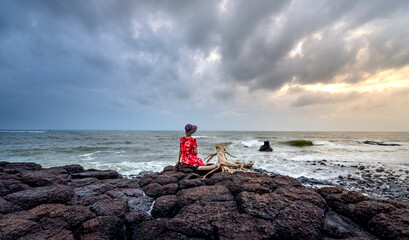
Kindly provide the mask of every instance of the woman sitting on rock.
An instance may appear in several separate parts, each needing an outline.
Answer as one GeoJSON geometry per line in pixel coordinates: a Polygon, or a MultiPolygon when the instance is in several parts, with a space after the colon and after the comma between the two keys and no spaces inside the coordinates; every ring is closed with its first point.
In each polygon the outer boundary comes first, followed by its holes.
{"type": "Polygon", "coordinates": [[[198,157],[197,156],[198,151],[197,150],[197,144],[196,139],[192,137],[192,134],[196,132],[197,128],[197,126],[189,124],[188,123],[185,127],[185,132],[186,136],[182,137],[180,140],[180,147],[179,156],[178,160],[176,164],[177,165],[180,163],[184,164],[188,164],[194,166],[203,166],[205,165],[202,160],[198,157]]]}

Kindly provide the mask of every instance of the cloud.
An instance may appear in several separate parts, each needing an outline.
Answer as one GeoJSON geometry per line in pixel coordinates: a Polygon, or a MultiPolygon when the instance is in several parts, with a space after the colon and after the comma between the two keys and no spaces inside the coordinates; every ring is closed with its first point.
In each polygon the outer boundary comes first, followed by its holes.
{"type": "MultiPolygon", "coordinates": [[[[118,118],[139,117],[145,114],[168,111],[185,116],[187,110],[211,113],[207,116],[216,116],[218,112],[229,113],[230,109],[238,110],[234,113],[246,112],[250,109],[276,116],[269,110],[273,105],[267,99],[286,85],[326,84],[343,82],[352,83],[365,82],[368,77],[384,70],[401,68],[409,65],[409,50],[405,44],[409,39],[408,1],[312,1],[308,0],[290,1],[221,1],[140,1],[124,0],[116,1],[76,0],[68,2],[60,0],[52,1],[32,1],[22,4],[18,1],[6,0],[0,3],[0,94],[3,100],[0,104],[0,111],[9,113],[0,117],[0,122],[3,126],[18,127],[13,119],[35,117],[45,124],[52,122],[52,114],[64,108],[70,109],[71,116],[95,116],[118,115],[118,118]],[[37,116],[29,109],[38,109],[43,115],[37,116]]],[[[330,94],[305,92],[291,101],[293,107],[310,106],[328,103],[337,104],[360,96],[352,94],[330,94]]],[[[61,128],[67,127],[70,123],[61,121],[61,128]]],[[[152,120],[156,115],[143,117],[152,120]]]]}

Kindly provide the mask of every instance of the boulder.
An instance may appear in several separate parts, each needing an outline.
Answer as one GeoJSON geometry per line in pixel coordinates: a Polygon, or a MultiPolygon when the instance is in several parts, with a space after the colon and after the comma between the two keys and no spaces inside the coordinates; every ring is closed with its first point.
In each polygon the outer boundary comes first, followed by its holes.
{"type": "Polygon", "coordinates": [[[400,209],[387,213],[382,213],[378,214],[371,219],[368,225],[370,231],[383,239],[409,239],[409,209],[400,209]]]}
{"type": "Polygon", "coordinates": [[[72,228],[89,219],[95,215],[86,207],[79,205],[68,206],[61,204],[44,204],[31,209],[27,212],[32,215],[34,220],[39,221],[44,218],[57,219],[62,220],[67,223],[67,228],[72,228]]]}
{"type": "Polygon", "coordinates": [[[2,214],[6,214],[14,212],[21,210],[22,210],[21,207],[18,206],[0,197],[0,213],[2,214]]]}
{"type": "Polygon", "coordinates": [[[4,196],[8,194],[16,192],[30,189],[30,187],[26,184],[22,183],[22,182],[15,179],[3,179],[5,180],[0,180],[0,196],[4,196]]]}
{"type": "Polygon", "coordinates": [[[66,203],[70,201],[75,197],[75,193],[71,187],[62,185],[53,185],[51,186],[39,187],[17,192],[4,196],[4,199],[10,202],[14,203],[24,209],[29,209],[33,207],[37,206],[41,204],[54,203],[66,203]]]}
{"type": "Polygon", "coordinates": [[[277,239],[321,239],[322,237],[321,232],[323,228],[324,224],[324,210],[310,203],[306,202],[296,201],[288,207],[281,211],[278,215],[273,224],[274,226],[275,234],[274,234],[277,239]]]}
{"type": "Polygon", "coordinates": [[[115,216],[101,216],[94,218],[87,221],[82,224],[79,230],[80,239],[88,240],[89,239],[105,239],[120,240],[125,239],[125,226],[119,217],[115,216]]]}
{"type": "Polygon", "coordinates": [[[232,201],[234,198],[226,186],[200,186],[195,188],[183,189],[177,193],[177,206],[180,208],[193,203],[200,200],[205,202],[212,201],[232,201]]]}
{"type": "Polygon", "coordinates": [[[116,216],[121,217],[125,215],[128,211],[128,202],[125,200],[102,200],[97,202],[90,206],[90,208],[96,215],[101,216],[116,216]]]}
{"type": "Polygon", "coordinates": [[[77,173],[70,174],[73,179],[90,178],[104,179],[108,179],[121,178],[121,177],[118,172],[110,170],[97,170],[93,171],[88,171],[77,173]]]}
{"type": "Polygon", "coordinates": [[[2,218],[4,219],[0,219],[0,239],[5,240],[12,240],[37,232],[41,231],[41,225],[31,220],[24,219],[6,218],[2,218]]]}
{"type": "Polygon", "coordinates": [[[156,199],[151,212],[152,216],[156,218],[161,217],[171,217],[173,216],[176,205],[177,199],[176,195],[165,195],[167,196],[162,196],[156,199]]]}
{"type": "Polygon", "coordinates": [[[259,151],[269,152],[273,151],[273,150],[270,145],[269,141],[264,141],[264,143],[259,149],[259,151]]]}

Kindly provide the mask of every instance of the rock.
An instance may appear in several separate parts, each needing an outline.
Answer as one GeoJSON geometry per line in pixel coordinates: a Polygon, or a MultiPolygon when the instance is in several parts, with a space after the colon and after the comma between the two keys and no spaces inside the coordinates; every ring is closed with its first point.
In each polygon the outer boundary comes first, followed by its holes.
{"type": "Polygon", "coordinates": [[[66,227],[68,228],[72,228],[93,217],[95,215],[86,207],[78,205],[71,206],[67,206],[62,204],[44,204],[29,210],[28,213],[30,213],[37,222],[44,218],[58,219],[62,220],[68,224],[66,227]]]}
{"type": "Polygon", "coordinates": [[[392,144],[381,142],[371,141],[367,140],[362,143],[372,145],[389,146],[402,146],[399,144],[392,144]]]}
{"type": "Polygon", "coordinates": [[[409,209],[399,209],[392,212],[386,213],[381,213],[372,218],[368,224],[369,229],[370,231],[383,239],[409,239],[409,209]]]}
{"type": "Polygon", "coordinates": [[[74,188],[76,194],[81,197],[86,196],[103,194],[106,192],[115,188],[112,184],[106,183],[95,183],[97,184],[86,185],[88,186],[74,188]]]}
{"type": "Polygon", "coordinates": [[[51,185],[53,186],[39,187],[13,193],[5,196],[4,197],[7,201],[12,202],[24,209],[28,209],[37,206],[41,204],[52,203],[64,203],[68,202],[72,200],[75,194],[72,188],[67,186],[61,185],[51,185]]]}
{"type": "Polygon", "coordinates": [[[384,168],[380,167],[382,168],[378,168],[374,170],[377,172],[384,172],[385,171],[384,168]]]}
{"type": "Polygon", "coordinates": [[[0,196],[4,196],[11,193],[30,189],[30,187],[20,181],[13,179],[6,179],[4,180],[0,180],[0,196]]]}
{"type": "Polygon", "coordinates": [[[364,170],[365,168],[365,166],[359,166],[358,169],[360,170],[364,170]]]}
{"type": "Polygon", "coordinates": [[[173,166],[168,166],[164,168],[163,171],[163,172],[170,171],[177,171],[177,167],[173,166]]]}
{"type": "Polygon", "coordinates": [[[150,197],[146,196],[143,196],[139,197],[129,198],[128,203],[130,211],[135,211],[148,212],[151,208],[154,201],[154,199],[150,197]]]}
{"type": "Polygon", "coordinates": [[[158,175],[159,174],[147,174],[143,176],[140,180],[139,186],[140,185],[142,187],[147,185],[153,181],[158,175]]]}
{"type": "Polygon", "coordinates": [[[94,218],[84,222],[79,230],[80,239],[88,240],[89,239],[105,239],[120,240],[125,239],[125,228],[124,224],[121,219],[115,216],[101,216],[94,218]]]}
{"type": "Polygon", "coordinates": [[[167,175],[163,176],[162,175],[160,176],[159,176],[154,180],[150,183],[159,183],[160,185],[164,185],[172,183],[175,183],[179,180],[175,177],[171,176],[165,176],[167,175]]]}
{"type": "Polygon", "coordinates": [[[82,179],[72,179],[69,184],[71,186],[75,188],[77,187],[81,187],[96,183],[99,180],[95,178],[84,178],[82,179]]]}
{"type": "Polygon", "coordinates": [[[313,190],[305,188],[299,188],[291,187],[283,188],[285,187],[280,187],[273,193],[283,196],[292,201],[301,201],[310,203],[324,210],[327,208],[327,204],[324,198],[313,190]]]}
{"type": "Polygon", "coordinates": [[[177,193],[177,206],[180,208],[184,206],[189,205],[199,200],[204,201],[232,201],[233,197],[229,190],[226,186],[200,186],[195,188],[183,189],[177,193]]]}
{"type": "Polygon", "coordinates": [[[23,183],[27,184],[32,187],[42,186],[46,186],[54,184],[67,184],[68,181],[67,176],[68,176],[67,172],[63,169],[65,173],[58,175],[50,171],[22,171],[20,179],[23,183]]]}
{"type": "Polygon", "coordinates": [[[260,147],[259,151],[261,151],[270,152],[274,150],[270,147],[270,145],[269,141],[264,141],[264,144],[260,147]]]}
{"type": "Polygon", "coordinates": [[[125,223],[130,225],[133,224],[138,224],[144,221],[152,220],[152,218],[148,213],[140,211],[131,211],[133,212],[128,212],[125,216],[124,221],[125,219],[125,223]]]}
{"type": "Polygon", "coordinates": [[[22,210],[21,207],[18,206],[8,201],[7,201],[0,197],[0,213],[2,214],[6,214],[14,212],[21,210],[22,210]]]}
{"type": "Polygon", "coordinates": [[[73,179],[90,178],[105,179],[112,179],[121,177],[116,171],[108,170],[100,170],[96,171],[88,171],[77,173],[70,174],[73,179]]]}
{"type": "Polygon", "coordinates": [[[279,213],[273,224],[275,232],[275,236],[279,239],[321,239],[321,232],[323,228],[324,224],[324,211],[316,206],[306,202],[297,201],[279,213]]]}
{"type": "Polygon", "coordinates": [[[323,231],[326,236],[337,239],[346,238],[355,238],[372,239],[376,239],[375,237],[366,232],[360,227],[354,223],[350,220],[344,217],[339,215],[332,211],[329,211],[325,216],[325,221],[323,231]]]}
{"type": "Polygon", "coordinates": [[[94,212],[96,215],[101,216],[116,216],[121,217],[125,215],[128,211],[128,202],[125,200],[110,200],[106,199],[108,200],[102,200],[97,202],[90,206],[90,210],[94,212]]]}
{"type": "Polygon", "coordinates": [[[201,186],[205,185],[204,181],[202,181],[202,179],[186,179],[179,181],[179,185],[178,186],[180,190],[183,189],[195,187],[201,186]]]}
{"type": "Polygon", "coordinates": [[[81,165],[75,164],[71,165],[68,165],[62,167],[65,169],[71,176],[71,174],[84,172],[84,168],[81,165]]]}
{"type": "Polygon", "coordinates": [[[271,220],[275,219],[280,212],[282,210],[291,204],[291,201],[284,197],[283,196],[271,193],[260,194],[248,192],[241,192],[237,197],[238,208],[242,213],[246,213],[250,215],[258,218],[271,219],[271,220]]]}
{"type": "Polygon", "coordinates": [[[156,199],[156,200],[153,206],[152,213],[151,211],[152,216],[156,218],[161,217],[172,217],[176,206],[177,199],[176,195],[165,195],[167,196],[162,196],[156,199]]]}
{"type": "Polygon", "coordinates": [[[50,240],[62,240],[60,239],[69,240],[73,240],[75,239],[73,234],[70,230],[64,229],[59,230],[61,231],[44,230],[40,232],[38,232],[34,234],[27,235],[21,238],[18,239],[21,240],[41,240],[45,239],[50,240]]]}
{"type": "Polygon", "coordinates": [[[280,176],[273,178],[273,181],[279,186],[286,186],[299,187],[303,187],[303,185],[295,179],[287,176],[280,176]]]}
{"type": "Polygon", "coordinates": [[[99,201],[104,200],[108,200],[112,199],[112,198],[105,194],[100,194],[102,195],[91,195],[82,197],[79,199],[79,203],[82,205],[87,206],[91,205],[99,201]]]}
{"type": "Polygon", "coordinates": [[[168,195],[172,195],[176,194],[176,193],[178,189],[178,184],[176,183],[171,183],[163,186],[162,187],[159,192],[159,196],[168,195]]]}
{"type": "Polygon", "coordinates": [[[26,235],[41,231],[41,227],[40,224],[30,220],[22,219],[6,218],[2,218],[4,219],[0,219],[0,239],[5,240],[12,240],[17,239],[26,235]]]}
{"type": "Polygon", "coordinates": [[[162,188],[162,186],[158,183],[152,183],[148,184],[145,188],[145,191],[146,195],[147,195],[151,197],[155,197],[159,196],[159,193],[162,188]]]}

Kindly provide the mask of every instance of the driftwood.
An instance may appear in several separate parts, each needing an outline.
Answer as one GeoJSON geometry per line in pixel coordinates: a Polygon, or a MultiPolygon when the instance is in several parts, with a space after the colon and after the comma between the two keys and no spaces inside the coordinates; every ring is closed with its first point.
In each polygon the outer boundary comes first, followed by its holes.
{"type": "Polygon", "coordinates": [[[237,162],[231,162],[227,160],[226,155],[227,154],[232,157],[236,158],[227,152],[223,145],[223,143],[220,143],[216,145],[216,153],[212,154],[211,154],[205,158],[206,164],[215,156],[217,155],[218,159],[217,163],[213,165],[199,166],[198,169],[200,171],[210,171],[202,178],[204,178],[220,169],[224,172],[247,171],[243,168],[251,168],[253,164],[253,162],[251,161],[247,163],[237,162]]]}

